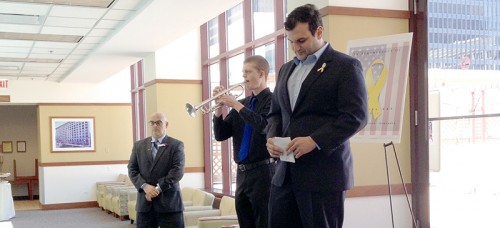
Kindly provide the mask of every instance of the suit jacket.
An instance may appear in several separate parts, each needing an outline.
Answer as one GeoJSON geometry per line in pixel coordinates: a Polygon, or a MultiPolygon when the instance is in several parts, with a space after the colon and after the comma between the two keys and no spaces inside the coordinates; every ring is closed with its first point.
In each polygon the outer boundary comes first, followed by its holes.
{"type": "Polygon", "coordinates": [[[267,137],[288,137],[311,136],[318,146],[314,150],[296,160],[297,163],[279,162],[272,183],[278,186],[283,184],[288,169],[293,186],[303,190],[312,191],[343,191],[353,187],[353,163],[349,139],[366,125],[368,116],[367,107],[367,96],[361,63],[357,60],[347,55],[334,50],[329,45],[325,50],[303,82],[293,112],[290,103],[287,82],[296,65],[293,61],[288,62],[280,69],[272,99],[267,128],[268,132],[267,137]]]}
{"type": "Polygon", "coordinates": [[[185,159],[184,148],[184,143],[171,137],[166,136],[161,143],[165,145],[159,147],[155,158],[153,161],[152,152],[151,137],[135,142],[132,151],[128,166],[128,171],[130,179],[138,191],[136,208],[138,212],[149,212],[153,207],[155,211],[162,213],[183,211],[183,205],[179,183],[184,174],[185,159]],[[145,199],[145,193],[141,187],[145,183],[155,186],[159,184],[162,192],[150,202],[145,199]]]}

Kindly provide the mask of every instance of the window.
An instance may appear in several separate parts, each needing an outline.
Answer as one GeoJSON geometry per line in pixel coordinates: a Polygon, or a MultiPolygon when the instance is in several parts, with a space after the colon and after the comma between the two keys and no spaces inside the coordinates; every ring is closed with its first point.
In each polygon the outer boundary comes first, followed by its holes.
{"type": "MultiPolygon", "coordinates": [[[[271,90],[275,87],[275,73],[284,63],[286,54],[283,23],[284,19],[284,0],[244,0],[242,3],[228,10],[224,13],[206,23],[200,27],[202,44],[201,48],[202,58],[203,85],[206,86],[203,99],[208,99],[212,94],[212,89],[216,86],[221,85],[227,88],[243,81],[242,73],[243,60],[250,55],[260,55],[266,58],[270,65],[270,73],[268,79],[268,84],[271,90]]],[[[210,154],[210,159],[205,159],[205,167],[211,174],[205,174],[205,188],[218,192],[230,194],[235,191],[236,173],[236,167],[232,157],[232,143],[230,139],[223,142],[216,142],[213,136],[212,115],[204,118],[204,132],[207,148],[204,148],[206,154],[210,154]]],[[[227,115],[227,110],[223,110],[223,115],[227,115]]],[[[233,91],[237,96],[239,91],[235,90],[233,91]]]]}

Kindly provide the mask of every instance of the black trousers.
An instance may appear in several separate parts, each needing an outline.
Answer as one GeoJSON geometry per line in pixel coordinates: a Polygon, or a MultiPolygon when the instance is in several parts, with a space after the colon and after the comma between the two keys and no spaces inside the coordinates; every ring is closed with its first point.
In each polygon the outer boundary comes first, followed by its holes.
{"type": "Polygon", "coordinates": [[[239,228],[266,228],[268,225],[268,206],[271,184],[271,180],[275,170],[275,163],[270,163],[272,164],[263,165],[250,170],[243,171],[239,170],[237,172],[237,185],[235,195],[235,203],[238,218],[239,228]]]}
{"type": "Polygon", "coordinates": [[[157,228],[159,227],[164,228],[184,228],[184,222],[183,211],[179,212],[161,213],[155,212],[153,209],[148,212],[137,212],[137,228],[157,228]]]}
{"type": "Polygon", "coordinates": [[[294,188],[289,178],[289,172],[286,177],[285,182],[281,187],[273,185],[272,184],[269,203],[269,228],[340,228],[343,226],[344,214],[345,191],[317,192],[306,191],[294,188]]]}

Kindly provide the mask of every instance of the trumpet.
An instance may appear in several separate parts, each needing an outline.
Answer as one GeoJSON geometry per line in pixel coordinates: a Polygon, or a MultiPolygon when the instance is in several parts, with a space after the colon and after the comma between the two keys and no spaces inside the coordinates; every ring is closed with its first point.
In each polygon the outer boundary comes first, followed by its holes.
{"type": "Polygon", "coordinates": [[[224,90],[209,98],[196,105],[192,105],[188,103],[187,102],[185,106],[186,110],[190,116],[195,117],[196,115],[196,111],[201,110],[203,114],[207,114],[212,112],[220,108],[222,106],[220,105],[210,106],[211,101],[212,101],[218,98],[223,95],[228,93],[233,90],[237,88],[241,88],[242,92],[239,94],[233,96],[237,97],[241,96],[244,92],[245,91],[244,86],[246,82],[242,82],[231,86],[225,90],[224,90]]]}

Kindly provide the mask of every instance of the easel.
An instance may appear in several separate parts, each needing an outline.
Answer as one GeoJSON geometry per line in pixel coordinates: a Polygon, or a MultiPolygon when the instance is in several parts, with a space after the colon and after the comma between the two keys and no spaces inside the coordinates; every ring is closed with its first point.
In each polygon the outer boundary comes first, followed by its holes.
{"type": "Polygon", "coordinates": [[[392,141],[389,143],[384,143],[385,162],[386,166],[387,179],[388,183],[388,187],[390,203],[391,216],[392,222],[392,227],[394,228],[395,226],[393,213],[392,196],[390,180],[389,168],[388,166],[387,151],[387,147],[392,145],[393,150],[398,169],[403,187],[407,201],[408,205],[412,217],[413,227],[418,228],[414,214],[411,206],[410,203],[407,191],[404,180],[402,174],[399,162],[395,148],[395,147],[392,141]]]}

